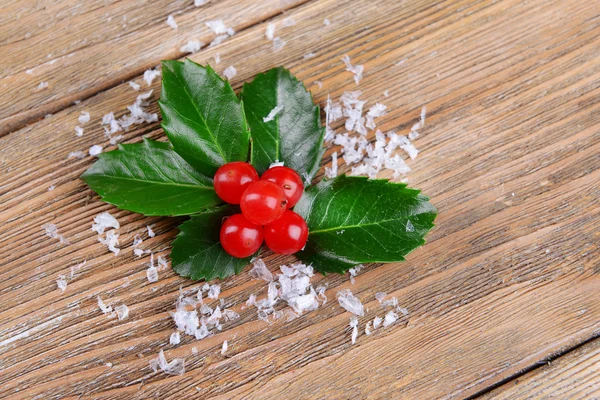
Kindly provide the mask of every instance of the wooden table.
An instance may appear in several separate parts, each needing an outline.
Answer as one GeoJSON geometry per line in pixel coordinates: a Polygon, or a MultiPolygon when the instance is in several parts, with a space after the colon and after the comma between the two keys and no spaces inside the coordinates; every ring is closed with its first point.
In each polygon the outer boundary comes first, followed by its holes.
{"type": "MultiPolygon", "coordinates": [[[[555,0],[311,0],[215,0],[196,8],[192,0],[164,1],[62,1],[4,0],[0,16],[0,398],[74,398],[129,399],[155,398],[320,399],[538,398],[594,398],[600,396],[598,333],[600,322],[600,2],[555,0]],[[141,75],[162,60],[185,57],[180,47],[191,38],[209,43],[215,36],[203,23],[220,18],[238,33],[218,46],[206,47],[189,58],[201,63],[211,62],[220,74],[230,64],[237,68],[234,87],[273,66],[285,65],[307,84],[320,104],[347,91],[361,89],[363,98],[389,106],[379,128],[407,133],[424,105],[428,108],[426,127],[415,142],[420,152],[408,176],[410,185],[424,189],[440,212],[427,244],[410,255],[405,263],[368,266],[350,283],[347,275],[316,276],[314,281],[328,283],[328,304],[291,322],[258,322],[255,309],[241,307],[251,293],[264,292],[265,284],[243,273],[222,282],[222,297],[242,315],[220,333],[199,341],[187,336],[176,347],[168,344],[175,326],[169,314],[181,290],[187,293],[200,285],[164,270],[155,284],[146,279],[147,258],[137,259],[130,250],[133,237],[151,225],[157,235],[144,241],[145,248],[166,256],[182,218],[147,218],[106,205],[78,179],[94,157],[68,158],[69,153],[98,144],[112,150],[99,122],[110,110],[121,116],[137,94],[127,83],[132,80],[153,91],[149,111],[158,113],[159,79],[147,87],[141,75]],[[382,312],[374,293],[394,295],[410,313],[392,326],[350,342],[349,314],[336,303],[336,291],[349,287],[369,309],[360,326],[382,312]],[[93,217],[106,210],[119,219],[122,253],[115,258],[90,229],[93,217]],[[184,357],[187,371],[182,377],[151,371],[149,361],[163,348],[168,359],[184,357]],[[131,315],[122,322],[99,311],[97,295],[110,305],[126,303],[131,315]],[[358,87],[340,60],[346,53],[366,70],[358,87]],[[264,34],[269,21],[286,45],[276,53],[264,34]],[[71,244],[47,236],[41,226],[52,222],[71,244]],[[82,110],[92,114],[82,137],[74,136],[82,110]],[[68,276],[65,293],[56,288],[59,275],[68,276]],[[176,31],[165,23],[172,14],[180,27],[176,31]],[[230,341],[225,356],[220,353],[222,341],[230,341]],[[283,27],[283,19],[291,17],[297,24],[283,27]],[[72,278],[69,270],[85,261],[72,278]]],[[[124,142],[165,137],[158,123],[139,125],[125,133],[124,142]]],[[[293,259],[269,256],[265,261],[272,271],[293,259]]],[[[324,159],[329,162],[335,147],[329,147],[324,159]]]]}

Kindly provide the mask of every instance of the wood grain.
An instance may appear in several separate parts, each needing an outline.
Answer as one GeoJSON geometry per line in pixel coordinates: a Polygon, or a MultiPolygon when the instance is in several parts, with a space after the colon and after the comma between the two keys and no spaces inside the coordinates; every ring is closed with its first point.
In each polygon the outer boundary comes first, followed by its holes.
{"type": "Polygon", "coordinates": [[[190,40],[200,40],[207,46],[216,35],[205,25],[206,21],[221,19],[229,26],[239,31],[303,3],[308,0],[273,0],[245,2],[234,0],[213,0],[202,7],[195,7],[192,0],[162,1],[132,0],[127,1],[83,2],[69,0],[51,2],[43,7],[32,1],[14,2],[1,12],[11,17],[0,23],[3,35],[0,39],[0,100],[4,104],[0,111],[0,136],[42,117],[141,74],[147,69],[156,67],[162,59],[173,59],[186,55],[179,49],[190,40]],[[168,15],[173,15],[179,27],[176,31],[166,24],[168,15]],[[37,88],[43,82],[47,82],[47,88],[37,88]]]}
{"type": "MultiPolygon", "coordinates": [[[[77,178],[94,160],[66,159],[69,152],[100,144],[110,148],[98,121],[110,110],[119,116],[138,94],[123,83],[0,139],[0,265],[0,398],[74,398],[125,399],[193,397],[259,398],[463,398],[480,391],[562,350],[591,338],[600,327],[598,263],[600,227],[600,63],[600,4],[585,2],[574,8],[568,1],[393,1],[318,0],[295,7],[289,14],[298,24],[278,31],[287,43],[278,53],[264,37],[265,24],[253,25],[219,46],[203,50],[190,58],[204,64],[220,53],[219,73],[229,64],[238,68],[234,86],[275,65],[286,65],[306,83],[322,106],[329,93],[336,100],[344,91],[360,89],[365,100],[387,104],[389,112],[380,122],[380,129],[407,132],[418,117],[422,105],[428,106],[427,124],[416,144],[421,154],[411,165],[409,182],[431,196],[441,213],[426,245],[409,256],[406,263],[370,266],[362,271],[353,286],[344,275],[316,276],[314,283],[328,283],[328,304],[291,322],[257,322],[255,310],[241,306],[252,293],[265,293],[265,284],[250,279],[246,272],[221,282],[226,305],[241,313],[241,320],[226,324],[222,332],[199,342],[186,337],[178,347],[167,344],[174,325],[169,315],[181,290],[189,294],[200,285],[165,271],[152,285],[145,277],[148,259],[135,259],[130,248],[134,236],[150,224],[158,235],[144,241],[144,246],[166,256],[180,219],[147,218],[105,205],[77,178]],[[381,290],[397,297],[410,313],[394,326],[376,331],[371,337],[361,334],[365,322],[384,312],[373,296],[381,290]],[[122,255],[114,258],[89,230],[94,216],[107,209],[120,220],[122,255]],[[350,343],[349,315],[335,302],[336,291],[349,287],[368,307],[356,346],[350,343]],[[185,357],[187,373],[179,378],[152,372],[147,363],[164,347],[168,359],[185,357]],[[130,318],[121,322],[103,315],[95,302],[98,294],[110,305],[125,303],[130,307],[130,318]],[[358,88],[339,59],[345,54],[366,69],[358,88]],[[55,279],[86,259],[63,294],[56,289],[55,279]],[[52,222],[72,243],[66,246],[44,235],[42,224],[52,222]],[[73,127],[83,109],[93,116],[81,139],[74,136],[73,127]],[[219,352],[224,339],[231,347],[224,357],[219,352]]],[[[142,137],[165,137],[157,123],[138,126],[125,135],[127,141],[138,141],[142,137]]],[[[271,270],[292,259],[267,255],[266,261],[271,270]]]]}
{"type": "Polygon", "coordinates": [[[481,399],[591,399],[600,397],[600,388],[597,383],[600,363],[600,340],[595,340],[519,378],[514,380],[481,397],[481,399]]]}

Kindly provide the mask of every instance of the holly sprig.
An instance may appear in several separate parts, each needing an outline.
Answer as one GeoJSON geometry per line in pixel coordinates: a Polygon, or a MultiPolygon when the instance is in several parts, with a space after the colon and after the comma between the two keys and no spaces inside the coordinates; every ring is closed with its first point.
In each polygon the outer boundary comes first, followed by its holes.
{"type": "MultiPolygon", "coordinates": [[[[295,170],[310,182],[320,168],[324,134],[318,105],[314,104],[311,94],[288,70],[278,67],[256,76],[253,81],[245,84],[237,97],[228,81],[221,78],[209,65],[205,67],[187,59],[183,61],[162,61],[162,91],[159,103],[163,119],[162,126],[168,138],[168,142],[145,139],[140,143],[118,145],[116,150],[101,154],[98,160],[81,177],[103,200],[120,208],[151,216],[191,216],[180,227],[180,232],[174,242],[171,255],[173,268],[179,275],[196,280],[227,277],[240,272],[250,260],[232,257],[224,251],[219,242],[219,232],[223,218],[240,211],[237,207],[223,204],[214,191],[212,181],[215,171],[223,164],[234,161],[248,161],[262,174],[272,163],[278,161],[295,170]],[[272,119],[264,119],[277,107],[278,111],[272,119]]],[[[295,210],[308,223],[309,235],[306,247],[295,255],[323,273],[342,273],[359,264],[402,261],[407,254],[424,243],[424,237],[432,227],[437,212],[427,197],[403,184],[342,175],[307,187],[295,210]]]]}

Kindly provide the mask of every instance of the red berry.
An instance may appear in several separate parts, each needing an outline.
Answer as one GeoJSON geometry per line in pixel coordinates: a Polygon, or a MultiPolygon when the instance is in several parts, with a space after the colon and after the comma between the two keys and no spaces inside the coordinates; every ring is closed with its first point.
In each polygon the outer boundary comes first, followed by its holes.
{"type": "Polygon", "coordinates": [[[218,196],[224,201],[231,204],[239,204],[243,193],[251,183],[258,181],[258,175],[253,166],[245,162],[230,162],[220,167],[215,174],[214,179],[214,188],[218,196]]]}
{"type": "Polygon", "coordinates": [[[293,254],[301,250],[306,244],[308,236],[308,228],[306,223],[302,217],[296,213],[290,210],[286,210],[282,217],[265,227],[264,232],[265,241],[268,247],[274,252],[280,254],[293,254]]]}
{"type": "Polygon", "coordinates": [[[264,180],[260,180],[251,184],[246,190],[242,196],[240,206],[243,214],[249,221],[259,225],[265,225],[274,221],[280,217],[286,209],[286,202],[283,189],[276,184],[272,182],[264,180]]]}
{"type": "Polygon", "coordinates": [[[293,207],[299,200],[302,195],[304,187],[300,175],[292,169],[284,166],[278,166],[270,168],[264,172],[260,179],[263,180],[267,180],[275,183],[284,189],[285,196],[288,202],[287,208],[293,207]]]}
{"type": "Polygon", "coordinates": [[[220,241],[222,246],[227,253],[238,258],[244,258],[256,253],[261,246],[263,241],[263,228],[250,222],[241,214],[235,214],[226,219],[222,225],[220,233],[220,241]]]}

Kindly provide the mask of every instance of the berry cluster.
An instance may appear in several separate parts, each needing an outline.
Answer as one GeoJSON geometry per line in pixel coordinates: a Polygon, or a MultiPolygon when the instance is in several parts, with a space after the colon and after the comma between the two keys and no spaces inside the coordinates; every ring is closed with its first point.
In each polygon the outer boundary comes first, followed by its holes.
{"type": "Polygon", "coordinates": [[[245,162],[231,162],[220,167],[214,177],[214,187],[217,194],[223,201],[232,204],[239,204],[242,213],[233,215],[224,221],[220,233],[220,242],[225,251],[235,257],[244,258],[256,253],[264,241],[273,252],[281,254],[294,254],[305,246],[308,236],[308,226],[302,217],[290,209],[299,201],[304,187],[300,176],[292,169],[282,166],[271,167],[260,178],[254,167],[245,162]]]}

